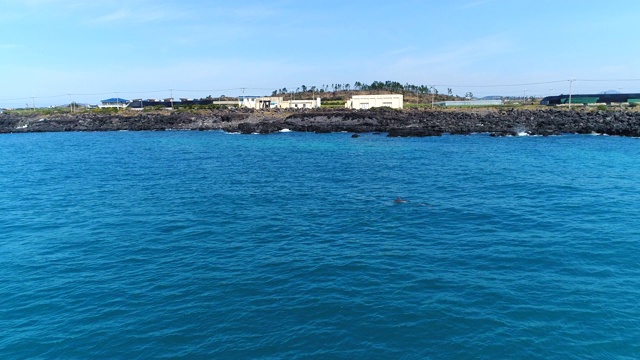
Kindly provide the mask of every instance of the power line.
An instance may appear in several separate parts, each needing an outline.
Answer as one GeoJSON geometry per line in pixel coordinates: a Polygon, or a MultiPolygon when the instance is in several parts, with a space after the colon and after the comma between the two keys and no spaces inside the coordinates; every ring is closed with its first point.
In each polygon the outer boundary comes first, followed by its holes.
{"type": "Polygon", "coordinates": [[[270,88],[258,88],[244,87],[241,87],[237,88],[217,89],[208,89],[192,90],[178,89],[174,89],[174,91],[187,92],[199,92],[203,93],[208,92],[218,92],[222,91],[241,90],[243,89],[248,90],[273,90],[270,88]]]}
{"type": "MultiPolygon", "coordinates": [[[[269,91],[274,89],[272,88],[248,87],[237,87],[233,88],[213,89],[169,89],[157,90],[135,91],[118,91],[104,92],[82,93],[70,93],[53,95],[33,96],[29,96],[10,98],[6,98],[0,99],[0,102],[33,101],[38,100],[60,98],[72,96],[94,96],[130,94],[138,94],[171,93],[175,92],[190,93],[211,93],[227,91],[261,90],[269,91]]],[[[430,85],[430,88],[438,87],[461,88],[490,88],[513,87],[517,87],[565,83],[570,83],[571,86],[581,82],[640,82],[640,78],[632,78],[630,79],[570,79],[535,82],[524,83],[502,84],[481,85],[439,84],[430,85]]],[[[296,86],[288,88],[294,89],[296,86]]]]}
{"type": "Polygon", "coordinates": [[[574,81],[593,82],[627,82],[640,81],[640,79],[574,79],[574,81]]]}
{"type": "Polygon", "coordinates": [[[455,87],[474,88],[483,88],[504,87],[527,86],[536,85],[551,84],[556,83],[567,82],[570,80],[556,80],[554,81],[539,82],[529,83],[505,84],[491,85],[463,85],[441,84],[434,84],[433,86],[455,87]]]}

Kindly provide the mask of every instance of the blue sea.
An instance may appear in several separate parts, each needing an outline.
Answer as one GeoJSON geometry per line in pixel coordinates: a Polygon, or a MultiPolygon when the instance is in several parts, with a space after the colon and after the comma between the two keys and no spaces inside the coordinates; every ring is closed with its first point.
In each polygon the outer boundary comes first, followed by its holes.
{"type": "Polygon", "coordinates": [[[0,134],[0,359],[608,359],[640,358],[640,139],[581,135],[494,138],[484,134],[419,138],[389,138],[382,135],[283,133],[268,135],[237,135],[220,132],[110,132],[98,133],[0,134]]]}

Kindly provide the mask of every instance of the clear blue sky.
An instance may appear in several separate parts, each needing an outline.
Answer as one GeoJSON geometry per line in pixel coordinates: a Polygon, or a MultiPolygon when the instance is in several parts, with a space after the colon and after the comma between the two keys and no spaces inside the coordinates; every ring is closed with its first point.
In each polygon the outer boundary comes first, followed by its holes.
{"type": "MultiPolygon", "coordinates": [[[[301,86],[390,80],[419,85],[436,85],[441,93],[452,87],[453,94],[496,95],[543,95],[568,92],[570,78],[597,80],[640,79],[640,47],[638,41],[640,18],[640,1],[479,0],[429,1],[402,0],[378,2],[354,0],[295,1],[291,0],[256,1],[170,0],[3,0],[0,9],[0,107],[22,107],[33,96],[38,104],[68,103],[70,99],[93,103],[116,94],[121,97],[169,98],[169,89],[174,89],[174,97],[236,96],[246,87],[246,94],[263,95],[284,87],[291,90],[301,86]],[[56,97],[65,94],[95,94],[56,97]]],[[[627,92],[640,92],[640,81],[575,81],[573,92],[598,92],[611,89],[627,92]]]]}

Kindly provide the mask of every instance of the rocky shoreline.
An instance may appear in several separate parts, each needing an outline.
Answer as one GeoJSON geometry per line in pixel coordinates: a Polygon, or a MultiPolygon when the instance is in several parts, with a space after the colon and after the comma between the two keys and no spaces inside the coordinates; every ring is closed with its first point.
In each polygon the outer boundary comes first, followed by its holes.
{"type": "Polygon", "coordinates": [[[588,134],[595,133],[622,136],[640,137],[640,112],[619,110],[615,111],[577,110],[569,111],[564,109],[518,110],[475,109],[451,110],[395,110],[382,108],[366,110],[325,109],[298,111],[257,111],[238,109],[202,111],[196,112],[181,111],[150,113],[98,113],[56,114],[52,115],[34,114],[29,115],[9,113],[0,114],[0,133],[54,132],[73,131],[111,131],[222,130],[230,132],[269,134],[286,129],[293,131],[322,133],[337,132],[350,132],[355,133],[378,132],[394,137],[406,137],[439,136],[443,134],[457,134],[488,133],[494,136],[502,136],[522,134],[549,136],[567,133],[588,134]]]}

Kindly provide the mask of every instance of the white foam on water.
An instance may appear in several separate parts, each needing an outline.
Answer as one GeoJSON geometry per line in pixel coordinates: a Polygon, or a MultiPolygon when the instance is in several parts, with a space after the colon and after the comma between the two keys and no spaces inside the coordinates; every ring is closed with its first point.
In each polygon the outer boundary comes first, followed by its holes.
{"type": "Polygon", "coordinates": [[[292,132],[290,129],[283,129],[278,132],[284,133],[291,132],[292,132]]]}

